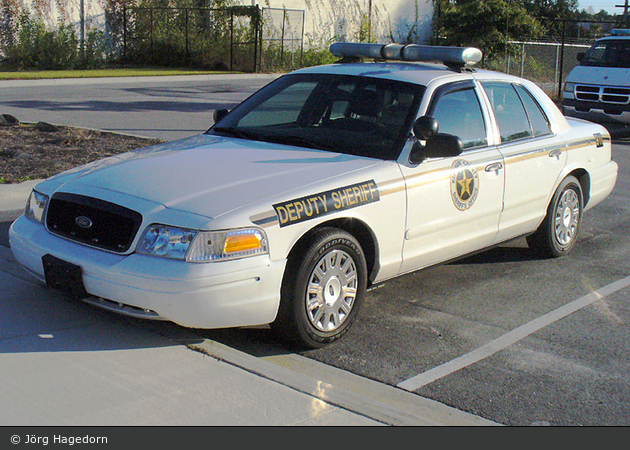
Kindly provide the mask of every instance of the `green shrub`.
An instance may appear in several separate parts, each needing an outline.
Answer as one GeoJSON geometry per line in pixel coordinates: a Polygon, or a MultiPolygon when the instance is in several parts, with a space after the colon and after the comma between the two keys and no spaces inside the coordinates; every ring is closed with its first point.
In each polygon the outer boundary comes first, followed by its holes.
{"type": "Polygon", "coordinates": [[[19,70],[27,69],[48,70],[89,68],[100,68],[106,63],[104,37],[102,32],[95,30],[88,32],[85,40],[83,55],[80,50],[81,44],[74,26],[67,24],[59,24],[56,29],[48,29],[40,17],[31,13],[28,8],[24,8],[18,17],[16,38],[12,40],[13,44],[6,49],[8,65],[19,70]]]}

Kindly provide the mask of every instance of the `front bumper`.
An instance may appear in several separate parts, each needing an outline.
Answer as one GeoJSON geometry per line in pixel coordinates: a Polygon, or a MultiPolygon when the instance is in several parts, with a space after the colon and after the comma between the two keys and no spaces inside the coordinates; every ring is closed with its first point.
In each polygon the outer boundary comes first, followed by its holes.
{"type": "Polygon", "coordinates": [[[564,115],[583,119],[598,123],[619,123],[630,124],[630,105],[625,105],[607,104],[600,102],[590,102],[564,98],[562,102],[562,111],[564,115]]]}
{"type": "Polygon", "coordinates": [[[236,260],[202,264],[190,263],[138,254],[120,255],[84,246],[50,234],[44,226],[22,216],[12,224],[9,234],[11,248],[17,261],[41,281],[45,281],[44,266],[41,258],[48,254],[81,268],[83,283],[88,294],[84,301],[121,313],[139,317],[168,320],[187,327],[198,328],[222,328],[266,324],[273,321],[277,313],[280,297],[280,288],[287,260],[271,261],[267,255],[236,260]]]}

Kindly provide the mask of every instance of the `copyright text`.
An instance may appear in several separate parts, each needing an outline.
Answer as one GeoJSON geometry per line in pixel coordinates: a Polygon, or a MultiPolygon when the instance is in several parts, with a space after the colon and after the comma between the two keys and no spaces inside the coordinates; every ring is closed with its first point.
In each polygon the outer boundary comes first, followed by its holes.
{"type": "Polygon", "coordinates": [[[54,444],[76,445],[83,444],[107,444],[108,440],[107,437],[99,436],[91,436],[87,435],[83,436],[66,436],[62,435],[42,436],[28,434],[23,436],[17,435],[11,436],[11,444],[31,444],[48,445],[49,443],[54,444]]]}

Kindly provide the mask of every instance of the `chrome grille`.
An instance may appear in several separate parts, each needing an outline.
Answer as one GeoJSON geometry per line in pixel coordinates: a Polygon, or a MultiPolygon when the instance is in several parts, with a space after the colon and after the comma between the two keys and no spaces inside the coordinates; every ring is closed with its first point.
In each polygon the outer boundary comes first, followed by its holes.
{"type": "Polygon", "coordinates": [[[575,95],[577,100],[599,102],[613,104],[626,104],[630,103],[630,88],[606,87],[602,87],[587,85],[577,85],[575,88],[575,95]]]}
{"type": "Polygon", "coordinates": [[[95,247],[119,253],[123,253],[129,249],[142,222],[141,214],[124,207],[98,199],[79,195],[63,193],[58,193],[53,195],[49,204],[46,216],[46,225],[49,231],[68,239],[95,247]]]}

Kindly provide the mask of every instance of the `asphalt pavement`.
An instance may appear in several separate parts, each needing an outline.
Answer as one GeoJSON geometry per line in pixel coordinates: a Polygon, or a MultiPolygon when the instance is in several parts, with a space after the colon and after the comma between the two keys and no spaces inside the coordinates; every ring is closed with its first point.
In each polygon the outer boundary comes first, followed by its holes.
{"type": "MultiPolygon", "coordinates": [[[[10,250],[7,236],[10,223],[18,217],[35,180],[17,185],[0,185],[0,377],[0,422],[4,427],[21,426],[135,426],[156,425],[179,426],[374,426],[391,425],[414,426],[481,426],[497,424],[398,388],[373,381],[330,367],[296,370],[276,364],[272,360],[255,357],[198,335],[194,331],[165,322],[149,322],[119,316],[80,302],[72,301],[38,283],[17,264],[10,250]],[[307,373],[327,374],[326,379],[311,377],[307,373]]],[[[321,364],[292,354],[294,366],[321,364]]]]}
{"type": "MultiPolygon", "coordinates": [[[[278,364],[271,354],[267,359],[253,356],[199,335],[194,331],[166,322],[151,322],[119,316],[83,303],[70,300],[40,284],[16,263],[9,247],[8,228],[21,213],[36,180],[14,185],[0,185],[0,380],[0,423],[4,426],[107,426],[182,425],[331,426],[483,426],[495,423],[390,385],[381,383],[287,352],[278,364]]],[[[156,133],[170,140],[207,129],[210,114],[203,105],[194,124],[189,114],[186,131],[169,131],[179,109],[171,106],[156,133]]],[[[20,121],[42,120],[61,124],[66,117],[56,104],[49,106],[47,115],[42,116],[42,106],[31,112],[30,106],[14,98],[15,108],[0,112],[17,114],[20,121]]],[[[129,79],[87,80],[2,81],[3,88],[85,84],[93,85],[137,82],[129,79]]],[[[246,92],[273,79],[275,75],[243,75],[226,77],[223,83],[242,82],[250,87],[234,89],[239,95],[226,97],[216,105],[224,107],[238,101],[246,92]]],[[[152,130],[118,129],[103,123],[103,114],[93,117],[86,110],[84,122],[71,125],[146,136],[152,130]]],[[[190,87],[205,80],[205,76],[188,77],[190,87]]],[[[170,77],[161,77],[158,82],[168,86],[170,77]]],[[[178,90],[174,98],[184,95],[178,90]]]]}

